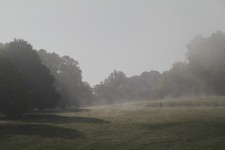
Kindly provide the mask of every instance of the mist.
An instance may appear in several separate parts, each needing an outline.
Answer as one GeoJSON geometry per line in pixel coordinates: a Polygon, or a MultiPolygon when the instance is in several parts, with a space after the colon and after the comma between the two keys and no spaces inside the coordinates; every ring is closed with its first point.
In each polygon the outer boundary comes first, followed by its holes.
{"type": "Polygon", "coordinates": [[[42,49],[46,49],[50,53],[55,52],[61,56],[68,55],[79,62],[83,72],[83,78],[93,86],[97,84],[109,75],[114,70],[121,70],[128,76],[132,76],[140,74],[144,71],[157,70],[161,72],[168,70],[174,62],[185,60],[184,53],[187,51],[185,45],[194,37],[199,34],[206,36],[210,36],[210,34],[219,30],[225,32],[225,21],[222,19],[225,12],[223,0],[198,0],[182,1],[178,0],[166,1],[161,0],[157,1],[141,0],[143,1],[126,0],[120,1],[116,0],[110,1],[67,1],[53,0],[43,1],[43,0],[32,2],[28,0],[16,1],[1,0],[0,5],[1,29],[0,42],[5,43],[11,41],[15,38],[22,38],[30,42],[37,50],[42,49]]]}
{"type": "Polygon", "coordinates": [[[21,150],[28,149],[66,150],[71,149],[97,150],[164,149],[171,149],[175,150],[186,149],[224,149],[225,103],[225,2],[221,0],[167,0],[106,0],[41,0],[37,1],[23,0],[18,1],[10,0],[0,0],[0,105],[0,149],[8,150],[15,149],[21,150]]]}

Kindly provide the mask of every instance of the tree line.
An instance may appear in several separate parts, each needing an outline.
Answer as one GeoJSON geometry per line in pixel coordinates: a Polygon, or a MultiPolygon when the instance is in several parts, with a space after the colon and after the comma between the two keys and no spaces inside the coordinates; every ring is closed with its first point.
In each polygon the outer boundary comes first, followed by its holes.
{"type": "Polygon", "coordinates": [[[26,41],[19,39],[15,39],[14,41],[0,45],[0,112],[9,115],[16,115],[32,111],[37,111],[42,110],[48,108],[53,108],[57,107],[61,108],[65,108],[68,106],[74,106],[78,107],[84,104],[89,104],[91,99],[93,98],[92,89],[88,83],[82,81],[82,77],[78,62],[68,56],[61,57],[55,53],[48,53],[44,50],[38,50],[33,49],[32,45],[26,41]]]}
{"type": "Polygon", "coordinates": [[[190,97],[214,95],[225,95],[225,34],[219,31],[206,38],[200,35],[195,37],[191,41],[187,46],[186,60],[182,62],[178,62],[174,63],[170,69],[161,73],[157,71],[144,72],[140,75],[130,77],[126,77],[124,73],[120,71],[115,71],[109,75],[110,76],[99,84],[94,86],[93,90],[95,96],[97,100],[106,103],[111,103],[123,101],[158,99],[161,98],[167,98],[190,97]]]}
{"type": "Polygon", "coordinates": [[[64,109],[70,106],[78,107],[91,105],[95,103],[115,103],[125,101],[146,100],[170,97],[172,98],[197,96],[218,95],[225,95],[225,34],[219,31],[208,37],[204,37],[200,35],[193,38],[187,46],[186,61],[174,63],[170,69],[161,73],[155,70],[143,72],[139,75],[128,77],[121,71],[114,71],[104,80],[92,88],[88,83],[82,80],[82,72],[77,61],[68,56],[60,56],[55,53],[48,53],[45,49],[38,50],[33,49],[32,45],[26,41],[21,39],[15,39],[14,41],[0,45],[0,112],[9,115],[17,115],[32,111],[39,111],[48,108],[59,108],[64,109]]]}

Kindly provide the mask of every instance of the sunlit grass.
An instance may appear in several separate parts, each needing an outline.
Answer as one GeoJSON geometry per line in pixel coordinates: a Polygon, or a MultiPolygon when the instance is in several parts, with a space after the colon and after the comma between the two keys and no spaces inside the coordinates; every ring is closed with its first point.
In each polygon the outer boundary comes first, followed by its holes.
{"type": "Polygon", "coordinates": [[[157,100],[145,102],[140,102],[112,105],[107,105],[99,107],[91,107],[86,109],[69,112],[60,112],[36,114],[31,114],[18,118],[9,118],[2,116],[0,119],[0,150],[40,150],[44,149],[49,150],[58,150],[63,149],[67,150],[82,149],[101,149],[105,150],[116,149],[135,149],[133,150],[142,149],[171,149],[180,150],[189,149],[193,150],[206,149],[225,149],[225,97],[209,97],[211,98],[185,99],[173,99],[157,100]]]}

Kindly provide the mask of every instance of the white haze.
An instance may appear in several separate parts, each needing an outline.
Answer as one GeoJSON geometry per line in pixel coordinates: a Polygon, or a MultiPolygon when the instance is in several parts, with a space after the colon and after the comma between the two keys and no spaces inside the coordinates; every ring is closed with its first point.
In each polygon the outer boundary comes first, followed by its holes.
{"type": "Polygon", "coordinates": [[[1,20],[0,29],[0,42],[7,42],[17,38],[22,38],[28,41],[33,45],[35,49],[45,49],[50,52],[54,51],[62,55],[69,55],[79,61],[83,73],[84,79],[93,85],[104,79],[114,70],[121,70],[129,76],[139,74],[144,71],[157,70],[161,71],[168,70],[175,61],[184,60],[186,50],[185,45],[196,35],[201,34],[204,36],[208,36],[212,33],[218,30],[225,32],[225,4],[223,0],[62,0],[0,0],[0,16],[1,20]]]}

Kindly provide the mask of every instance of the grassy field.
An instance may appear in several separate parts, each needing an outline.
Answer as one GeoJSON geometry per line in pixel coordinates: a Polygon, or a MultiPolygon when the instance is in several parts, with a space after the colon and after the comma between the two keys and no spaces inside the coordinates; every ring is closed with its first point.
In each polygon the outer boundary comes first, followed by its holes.
{"type": "Polygon", "coordinates": [[[149,150],[153,149],[160,150],[160,149],[167,150],[216,150],[225,149],[225,97],[211,97],[213,98],[190,99],[177,99],[157,100],[145,102],[140,102],[107,106],[96,107],[92,107],[84,109],[66,111],[64,112],[56,112],[25,115],[19,118],[8,118],[4,116],[0,116],[0,150],[74,150],[78,149],[89,150],[116,150],[120,149],[139,150],[149,150]]]}

